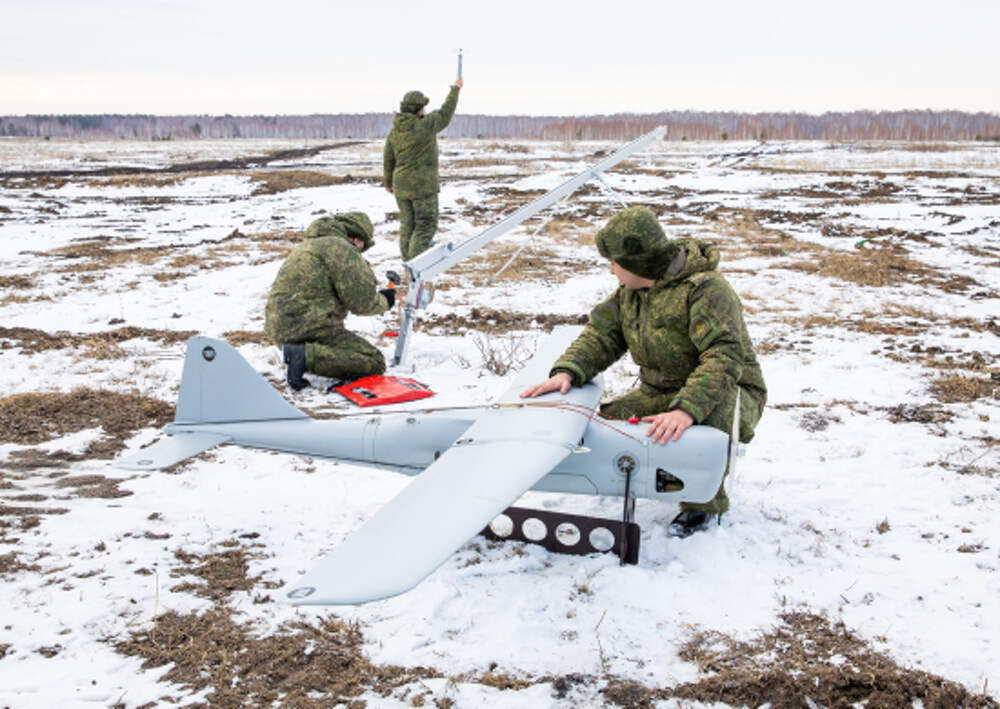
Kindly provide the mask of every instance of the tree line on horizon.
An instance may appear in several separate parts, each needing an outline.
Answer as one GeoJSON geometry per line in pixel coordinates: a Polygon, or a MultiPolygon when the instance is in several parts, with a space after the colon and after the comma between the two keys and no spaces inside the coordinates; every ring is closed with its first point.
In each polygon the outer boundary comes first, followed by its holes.
{"type": "MultiPolygon", "coordinates": [[[[629,140],[660,125],[668,126],[668,140],[892,140],[937,141],[989,140],[1000,141],[1000,114],[953,111],[910,110],[832,112],[818,114],[770,112],[764,113],[673,111],[644,114],[622,114],[583,116],[456,115],[442,136],[458,138],[502,138],[559,140],[629,140]]],[[[0,117],[0,137],[155,140],[212,138],[371,139],[385,137],[392,125],[393,113],[223,116],[195,115],[172,116],[107,114],[83,115],[32,115],[0,117]]]]}

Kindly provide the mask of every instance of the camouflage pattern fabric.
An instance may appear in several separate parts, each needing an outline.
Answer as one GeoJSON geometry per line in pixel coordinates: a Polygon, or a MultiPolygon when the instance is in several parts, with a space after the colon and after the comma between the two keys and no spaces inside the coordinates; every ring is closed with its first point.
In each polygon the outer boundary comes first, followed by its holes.
{"type": "Polygon", "coordinates": [[[345,237],[358,238],[364,242],[361,251],[365,251],[374,244],[374,229],[369,217],[363,212],[356,211],[343,213],[330,217],[322,217],[315,220],[307,227],[305,234],[308,239],[319,236],[339,235],[345,237]]]}
{"type": "Polygon", "coordinates": [[[397,197],[396,201],[399,208],[400,222],[399,245],[402,260],[407,261],[417,256],[428,248],[437,229],[438,217],[438,196],[436,193],[428,197],[410,200],[397,197]]]}
{"type": "MultiPolygon", "coordinates": [[[[310,236],[290,253],[282,265],[271,288],[265,311],[265,331],[275,344],[307,344],[307,371],[321,372],[310,368],[310,343],[336,348],[341,344],[353,341],[345,337],[344,319],[349,312],[359,315],[378,315],[389,308],[387,299],[378,293],[375,275],[356,247],[347,240],[347,229],[341,225],[330,235],[310,236]]],[[[334,356],[327,352],[313,349],[313,362],[325,361],[334,356]]],[[[345,351],[347,357],[355,357],[357,347],[352,343],[345,351]]],[[[375,356],[369,351],[363,356],[371,358],[375,356]]]]}
{"type": "Polygon", "coordinates": [[[383,185],[392,189],[395,197],[413,200],[439,193],[438,156],[437,134],[448,125],[456,109],[459,91],[458,87],[453,86],[441,108],[421,116],[407,112],[398,113],[394,119],[393,126],[386,139],[383,156],[383,185]]]}
{"type": "Polygon", "coordinates": [[[677,240],[668,240],[654,214],[647,207],[633,206],[622,210],[614,215],[598,233],[595,240],[599,253],[604,257],[614,261],[623,268],[644,278],[657,279],[663,274],[678,255],[681,246],[677,240]]]}
{"type": "MultiPolygon", "coordinates": [[[[552,372],[568,371],[577,383],[588,381],[628,352],[640,368],[640,389],[602,407],[610,417],[651,415],[679,408],[689,413],[697,424],[709,425],[730,433],[737,388],[741,389],[740,441],[750,442],[766,401],[766,387],[743,319],[741,301],[717,269],[720,254],[713,244],[687,239],[675,242],[684,249],[686,260],[677,274],[665,274],[650,288],[630,290],[623,286],[591,311],[588,326],[552,367],[552,372]]],[[[706,505],[687,504],[683,506],[720,513],[728,509],[728,501],[722,488],[714,500],[706,505]]]]}
{"type": "Polygon", "coordinates": [[[384,356],[378,349],[361,337],[345,329],[315,341],[306,342],[306,371],[326,377],[352,381],[365,376],[384,373],[386,365],[384,356]]]}

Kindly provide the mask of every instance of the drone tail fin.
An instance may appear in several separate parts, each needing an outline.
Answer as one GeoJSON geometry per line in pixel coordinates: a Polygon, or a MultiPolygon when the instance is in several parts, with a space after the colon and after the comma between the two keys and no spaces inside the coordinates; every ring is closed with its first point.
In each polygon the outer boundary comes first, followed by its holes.
{"type": "Polygon", "coordinates": [[[195,335],[188,340],[180,390],[175,413],[175,423],[184,424],[301,419],[309,417],[288,402],[229,344],[221,340],[195,335]]]}
{"type": "Polygon", "coordinates": [[[174,423],[166,428],[167,437],[116,462],[117,467],[132,470],[153,470],[168,467],[232,439],[220,424],[282,420],[309,419],[307,415],[289,403],[230,345],[224,341],[195,335],[188,340],[174,423]]]}

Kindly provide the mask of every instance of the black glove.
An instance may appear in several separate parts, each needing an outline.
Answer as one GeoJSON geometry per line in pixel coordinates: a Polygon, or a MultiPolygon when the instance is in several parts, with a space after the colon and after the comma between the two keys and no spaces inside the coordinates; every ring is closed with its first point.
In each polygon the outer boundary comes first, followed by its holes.
{"type": "Polygon", "coordinates": [[[401,285],[402,281],[398,273],[394,270],[390,270],[386,272],[386,276],[389,281],[396,286],[401,285]]]}
{"type": "Polygon", "coordinates": [[[393,308],[395,301],[395,290],[387,288],[378,291],[378,293],[384,296],[388,302],[388,307],[389,309],[393,308]]]}

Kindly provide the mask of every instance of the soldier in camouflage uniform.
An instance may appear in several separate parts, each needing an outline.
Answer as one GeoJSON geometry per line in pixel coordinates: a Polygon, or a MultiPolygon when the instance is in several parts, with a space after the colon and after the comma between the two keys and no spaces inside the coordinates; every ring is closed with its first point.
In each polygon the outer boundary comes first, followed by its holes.
{"type": "MultiPolygon", "coordinates": [[[[550,379],[522,393],[525,398],[556,390],[566,393],[571,385],[586,382],[618,360],[627,350],[640,368],[640,387],[600,407],[603,414],[619,420],[634,416],[649,424],[646,434],[660,445],[679,438],[692,423],[708,425],[730,434],[738,389],[740,393],[740,441],[750,442],[766,401],[766,387],[743,319],[740,299],[716,268],[721,258],[715,245],[692,239],[667,239],[654,214],[644,207],[630,207],[616,214],[595,238],[601,255],[611,260],[611,269],[622,285],[591,311],[588,326],[552,367],[550,379]]],[[[713,500],[705,504],[682,503],[682,510],[671,526],[672,533],[684,536],[707,526],[711,514],[721,516],[730,506],[723,485],[713,500]]]]}
{"type": "Polygon", "coordinates": [[[464,81],[459,77],[452,86],[441,108],[425,115],[424,108],[430,100],[421,91],[411,91],[405,94],[386,140],[383,157],[383,183],[386,190],[395,196],[399,210],[400,225],[399,242],[402,261],[408,261],[427,249],[437,229],[439,183],[437,134],[448,125],[456,109],[459,91],[464,81]]]}
{"type": "Polygon", "coordinates": [[[381,352],[367,341],[344,328],[344,319],[349,312],[360,315],[376,315],[392,308],[395,296],[391,289],[377,290],[376,278],[361,253],[373,245],[373,226],[367,215],[361,212],[347,212],[336,216],[317,219],[307,228],[305,241],[293,250],[282,265],[271,288],[265,310],[265,331],[272,341],[283,349],[289,386],[297,390],[310,384],[302,375],[306,371],[326,377],[348,381],[385,371],[385,360],[381,352]]]}

